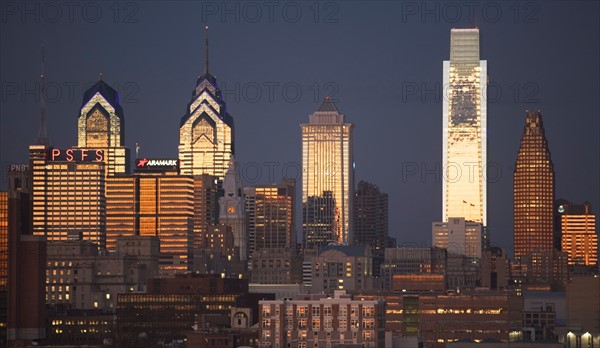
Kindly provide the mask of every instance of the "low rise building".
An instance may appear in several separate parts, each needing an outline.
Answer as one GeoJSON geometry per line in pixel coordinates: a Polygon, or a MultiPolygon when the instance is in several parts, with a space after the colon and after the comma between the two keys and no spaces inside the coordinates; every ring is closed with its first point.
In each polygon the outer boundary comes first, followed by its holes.
{"type": "Polygon", "coordinates": [[[385,347],[385,302],[381,300],[362,300],[354,299],[343,290],[335,290],[332,296],[322,295],[300,295],[294,299],[276,300],[263,300],[259,302],[259,347],[288,347],[292,348],[325,347],[385,347]]]}

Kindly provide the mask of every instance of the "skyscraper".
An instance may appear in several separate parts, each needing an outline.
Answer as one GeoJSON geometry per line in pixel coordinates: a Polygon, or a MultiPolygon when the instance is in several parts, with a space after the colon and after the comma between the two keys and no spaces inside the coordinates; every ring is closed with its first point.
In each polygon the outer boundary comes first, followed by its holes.
{"type": "Polygon", "coordinates": [[[464,217],[468,221],[472,221],[487,225],[487,214],[485,168],[487,159],[486,152],[486,143],[487,111],[485,93],[487,81],[487,61],[480,60],[479,37],[479,29],[451,29],[450,60],[443,62],[444,101],[443,106],[443,189],[442,221],[448,221],[448,217],[464,217]]]}
{"type": "Polygon", "coordinates": [[[309,123],[301,124],[302,134],[302,191],[303,213],[303,229],[304,247],[311,248],[330,243],[349,244],[353,241],[352,228],[354,189],[353,172],[353,124],[344,122],[344,115],[339,112],[331,97],[327,96],[316,111],[309,118],[309,123]]]}
{"type": "Polygon", "coordinates": [[[561,243],[561,250],[567,254],[568,258],[568,265],[597,266],[598,254],[597,246],[598,238],[595,227],[596,221],[595,215],[592,211],[590,202],[586,202],[582,204],[571,204],[569,201],[559,200],[561,203],[557,205],[556,214],[558,226],[554,226],[559,232],[561,243]]]}
{"type": "Polygon", "coordinates": [[[46,314],[45,293],[46,253],[46,240],[44,236],[32,236],[32,191],[36,190],[32,183],[32,172],[27,168],[22,171],[10,171],[8,175],[8,310],[7,332],[8,347],[21,347],[30,345],[46,338],[46,314]]]}
{"type": "MultiPolygon", "coordinates": [[[[252,226],[253,235],[248,243],[253,246],[249,250],[250,254],[255,250],[266,248],[295,248],[296,241],[295,236],[295,180],[284,180],[283,184],[259,185],[251,188],[245,188],[244,192],[249,193],[252,198],[252,206],[249,210],[253,213],[252,226]]],[[[249,206],[247,201],[246,207],[249,206]]]]}
{"type": "Polygon", "coordinates": [[[203,242],[206,233],[208,233],[212,226],[217,225],[218,221],[218,178],[207,174],[194,176],[194,248],[200,248],[204,247],[203,242]]]}
{"type": "Polygon", "coordinates": [[[106,176],[111,176],[117,174],[129,173],[129,149],[124,146],[125,136],[124,130],[125,124],[124,114],[122,109],[117,91],[104,82],[100,74],[100,80],[85,92],[78,120],[78,149],[83,149],[104,150],[104,161],[106,164],[106,176]]]}
{"type": "Polygon", "coordinates": [[[103,152],[98,153],[84,149],[76,151],[72,149],[66,150],[50,148],[44,145],[30,145],[29,150],[31,167],[33,174],[33,234],[39,236],[46,236],[48,241],[62,241],[67,240],[70,234],[82,234],[84,239],[97,243],[100,247],[104,248],[106,244],[105,227],[106,218],[105,191],[105,176],[106,164],[99,159],[103,156],[103,152]],[[61,155],[70,151],[71,157],[61,155]]]}
{"type": "Polygon", "coordinates": [[[0,346],[6,346],[7,303],[8,297],[8,237],[8,192],[4,191],[0,191],[0,346]]]}
{"type": "Polygon", "coordinates": [[[554,170],[542,120],[542,114],[538,112],[526,112],[525,124],[514,172],[514,258],[525,256],[531,251],[537,250],[551,252],[554,248],[553,215],[554,193],[554,170]]]}
{"type": "Polygon", "coordinates": [[[192,176],[178,175],[177,166],[160,166],[159,163],[177,163],[176,159],[167,160],[137,159],[136,174],[129,176],[108,177],[106,183],[106,230],[107,248],[111,251],[116,251],[117,238],[125,236],[157,236],[160,244],[160,268],[162,273],[167,274],[190,270],[193,244],[194,180],[192,176]],[[140,162],[147,166],[151,163],[158,163],[152,168],[141,169],[140,162]]]}
{"type": "Polygon", "coordinates": [[[208,60],[208,29],[206,26],[205,61],[205,67],[204,74],[197,79],[196,87],[192,93],[192,99],[188,105],[186,113],[181,119],[180,132],[179,155],[181,174],[186,175],[196,175],[207,174],[218,177],[219,183],[223,181],[228,168],[230,159],[234,153],[234,120],[228,113],[215,77],[209,73],[208,60]]]}
{"type": "Polygon", "coordinates": [[[374,252],[374,254],[383,256],[385,247],[395,247],[394,242],[388,235],[388,194],[380,191],[378,186],[364,181],[360,181],[355,194],[354,205],[354,244],[369,245],[374,249],[379,250],[379,252],[374,252]]]}

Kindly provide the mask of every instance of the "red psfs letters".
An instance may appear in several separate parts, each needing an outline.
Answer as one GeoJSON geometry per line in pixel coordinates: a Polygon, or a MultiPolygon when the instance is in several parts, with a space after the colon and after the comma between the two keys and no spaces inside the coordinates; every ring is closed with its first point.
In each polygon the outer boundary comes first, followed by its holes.
{"type": "Polygon", "coordinates": [[[64,150],[53,148],[51,151],[50,161],[87,162],[100,162],[104,161],[104,150],[98,149],[70,149],[64,150]]]}

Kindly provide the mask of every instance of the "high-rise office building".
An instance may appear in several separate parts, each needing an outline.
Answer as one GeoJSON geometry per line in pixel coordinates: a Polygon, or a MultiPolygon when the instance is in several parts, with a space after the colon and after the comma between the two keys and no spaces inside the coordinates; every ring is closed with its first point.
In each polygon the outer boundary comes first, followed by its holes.
{"type": "Polygon", "coordinates": [[[8,299],[8,229],[8,192],[4,191],[0,191],[0,346],[6,346],[7,303],[8,299]]]}
{"type": "Polygon", "coordinates": [[[442,192],[443,198],[442,221],[448,221],[448,217],[463,217],[467,220],[487,225],[487,211],[485,169],[487,158],[486,139],[487,117],[486,95],[487,73],[487,61],[480,60],[479,37],[479,29],[451,29],[450,60],[443,61],[443,81],[444,91],[443,116],[443,165],[442,192]]]}
{"type": "Polygon", "coordinates": [[[449,217],[447,222],[436,222],[432,223],[432,242],[433,246],[440,248],[448,249],[448,252],[461,255],[480,258],[482,254],[482,245],[483,229],[480,223],[468,221],[462,218],[449,217]]]}
{"type": "Polygon", "coordinates": [[[219,211],[218,200],[218,178],[207,174],[194,176],[194,215],[193,219],[194,227],[194,248],[197,249],[204,247],[203,241],[205,236],[213,226],[218,224],[219,211]]]}
{"type": "Polygon", "coordinates": [[[309,249],[330,243],[349,244],[353,242],[352,228],[354,189],[353,173],[354,169],[353,156],[353,124],[345,122],[344,115],[339,112],[331,97],[327,96],[316,111],[309,118],[309,123],[301,124],[302,134],[302,191],[303,213],[303,230],[304,246],[309,249]]]}
{"type": "Polygon", "coordinates": [[[157,236],[160,243],[160,267],[162,273],[170,273],[190,270],[193,244],[194,192],[194,177],[178,175],[177,159],[137,159],[136,172],[133,176],[107,177],[106,198],[106,209],[107,243],[109,251],[115,251],[118,238],[124,236],[157,236]],[[149,166],[154,168],[145,168],[149,166]]]}
{"type": "Polygon", "coordinates": [[[231,230],[234,238],[234,247],[239,248],[239,258],[242,262],[247,260],[248,245],[247,240],[247,234],[245,212],[245,205],[243,193],[243,187],[238,167],[238,165],[232,156],[223,184],[224,197],[219,198],[219,222],[224,225],[231,226],[231,230]]]}
{"type": "MultiPolygon", "coordinates": [[[[124,115],[117,91],[104,82],[101,75],[100,80],[85,91],[78,118],[78,142],[76,147],[62,149],[50,147],[42,141],[29,147],[31,168],[33,172],[33,234],[46,236],[48,241],[65,241],[70,234],[82,234],[84,240],[92,241],[102,248],[106,248],[106,215],[105,190],[106,180],[120,174],[127,174],[129,170],[129,151],[124,145],[124,115]]],[[[111,237],[110,245],[115,244],[111,237]]]]}
{"type": "MultiPolygon", "coordinates": [[[[247,225],[248,243],[249,257],[252,257],[252,253],[255,251],[256,229],[256,192],[255,187],[244,187],[245,214],[246,216],[247,225]]],[[[249,266],[251,269],[252,265],[250,262],[249,266]]]]}
{"type": "Polygon", "coordinates": [[[572,204],[568,201],[558,200],[562,201],[557,207],[555,212],[557,219],[558,226],[555,226],[561,241],[561,250],[567,254],[568,258],[568,265],[596,266],[598,261],[598,237],[595,226],[596,222],[595,215],[592,211],[590,202],[585,202],[582,204],[572,204]]]}
{"type": "Polygon", "coordinates": [[[125,122],[123,110],[120,104],[118,92],[104,82],[100,74],[100,80],[86,91],[85,91],[82,105],[78,119],[78,143],[76,148],[81,150],[90,149],[94,152],[97,150],[103,150],[104,154],[103,161],[106,165],[106,176],[110,176],[129,172],[129,149],[124,146],[125,136],[124,132],[125,122]]]}
{"type": "Polygon", "coordinates": [[[269,249],[278,248],[295,248],[295,180],[285,180],[282,184],[263,185],[255,186],[250,189],[246,188],[244,191],[250,193],[253,198],[253,221],[254,225],[251,229],[255,232],[248,243],[254,247],[249,248],[250,253],[256,250],[265,248],[269,249]]]}
{"type": "Polygon", "coordinates": [[[106,178],[105,198],[106,204],[106,247],[108,251],[112,252],[116,251],[117,238],[124,237],[130,237],[139,234],[139,220],[136,213],[139,209],[139,198],[137,197],[138,187],[136,178],[132,176],[115,176],[106,178]]]}
{"type": "Polygon", "coordinates": [[[379,251],[382,257],[386,247],[394,247],[393,243],[388,234],[388,194],[380,191],[378,186],[364,181],[360,181],[356,190],[354,200],[354,244],[370,245],[374,251],[379,251]]]}
{"type": "Polygon", "coordinates": [[[554,173],[552,160],[545,134],[541,112],[526,112],[524,131],[517,157],[514,173],[514,252],[515,258],[526,256],[530,252],[536,250],[550,252],[554,249],[553,214],[554,196],[554,173]]]}
{"type": "Polygon", "coordinates": [[[198,175],[205,174],[216,176],[221,184],[228,169],[230,159],[234,153],[234,121],[227,111],[225,103],[215,77],[209,73],[208,58],[208,28],[206,28],[205,63],[204,74],[197,79],[196,86],[192,94],[192,99],[188,105],[185,115],[181,118],[180,129],[179,157],[182,175],[198,175]]]}
{"type": "Polygon", "coordinates": [[[32,184],[32,172],[27,168],[23,171],[10,171],[8,175],[8,308],[7,335],[8,347],[22,347],[38,343],[46,337],[46,307],[44,299],[44,291],[46,264],[46,241],[44,236],[32,236],[32,191],[36,188],[32,184]]]}
{"type": "Polygon", "coordinates": [[[56,241],[67,240],[70,234],[82,234],[84,239],[97,243],[102,249],[106,246],[105,231],[105,170],[106,164],[102,162],[103,150],[90,151],[86,149],[77,150],[73,149],[64,150],[48,147],[44,145],[31,145],[29,149],[30,157],[30,164],[33,174],[33,235],[46,236],[48,241],[56,241]]]}

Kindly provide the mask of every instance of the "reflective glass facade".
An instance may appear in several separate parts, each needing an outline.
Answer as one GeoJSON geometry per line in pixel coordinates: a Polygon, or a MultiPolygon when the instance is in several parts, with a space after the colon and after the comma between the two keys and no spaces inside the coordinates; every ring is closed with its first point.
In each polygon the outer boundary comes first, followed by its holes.
{"type": "Polygon", "coordinates": [[[199,78],[185,116],[181,119],[180,130],[179,157],[181,174],[188,175],[199,175],[206,174],[217,177],[222,182],[228,168],[230,159],[234,152],[234,137],[233,118],[227,113],[225,103],[222,99],[221,92],[218,88],[216,79],[211,75],[207,73],[199,78]]]}
{"type": "Polygon", "coordinates": [[[598,259],[598,252],[597,247],[598,238],[595,227],[596,223],[596,219],[595,215],[591,210],[591,204],[587,202],[580,205],[566,203],[559,205],[556,212],[559,216],[559,222],[560,226],[554,226],[561,231],[561,250],[568,255],[568,265],[578,265],[593,266],[597,265],[598,259]]]}
{"type": "Polygon", "coordinates": [[[105,185],[105,162],[96,162],[78,163],[72,162],[48,161],[44,158],[48,148],[43,145],[30,145],[30,160],[33,173],[33,231],[34,235],[46,236],[48,241],[63,241],[68,239],[69,235],[77,235],[81,233],[84,240],[92,241],[102,247],[106,246],[105,231],[105,199],[104,195],[105,185]]]}
{"type": "Polygon", "coordinates": [[[106,84],[104,81],[100,80],[96,84],[86,91],[78,119],[78,141],[77,148],[85,148],[100,149],[104,150],[104,161],[106,164],[106,176],[125,173],[129,173],[129,152],[128,148],[124,147],[124,117],[122,109],[119,103],[119,99],[116,91],[106,84]]]}
{"type": "Polygon", "coordinates": [[[451,39],[450,60],[443,63],[444,98],[443,109],[443,160],[442,164],[443,174],[443,198],[442,221],[448,221],[448,217],[463,217],[467,220],[486,224],[486,185],[485,176],[486,154],[486,122],[487,116],[485,92],[487,81],[487,61],[479,59],[479,29],[451,29],[451,39]]]}
{"type": "Polygon", "coordinates": [[[160,267],[162,273],[170,273],[189,270],[193,245],[194,180],[191,176],[184,176],[168,173],[141,174],[124,177],[107,178],[106,199],[107,246],[109,250],[116,251],[116,241],[119,236],[158,236],[160,244],[160,267]]]}
{"type": "Polygon", "coordinates": [[[554,249],[553,216],[554,192],[554,170],[540,112],[526,112],[525,125],[520,147],[517,157],[514,173],[514,258],[525,256],[530,252],[537,249],[550,252],[554,249]]]}
{"type": "Polygon", "coordinates": [[[303,213],[303,235],[305,247],[311,248],[330,243],[347,244],[352,243],[353,186],[353,151],[352,144],[353,124],[344,122],[344,115],[340,114],[330,96],[326,97],[317,111],[309,116],[309,123],[301,125],[302,135],[302,191],[303,213]]]}
{"type": "Polygon", "coordinates": [[[268,185],[255,187],[255,226],[254,245],[256,249],[269,248],[291,248],[295,247],[295,226],[294,222],[295,188],[294,181],[278,185],[268,185]]]}

